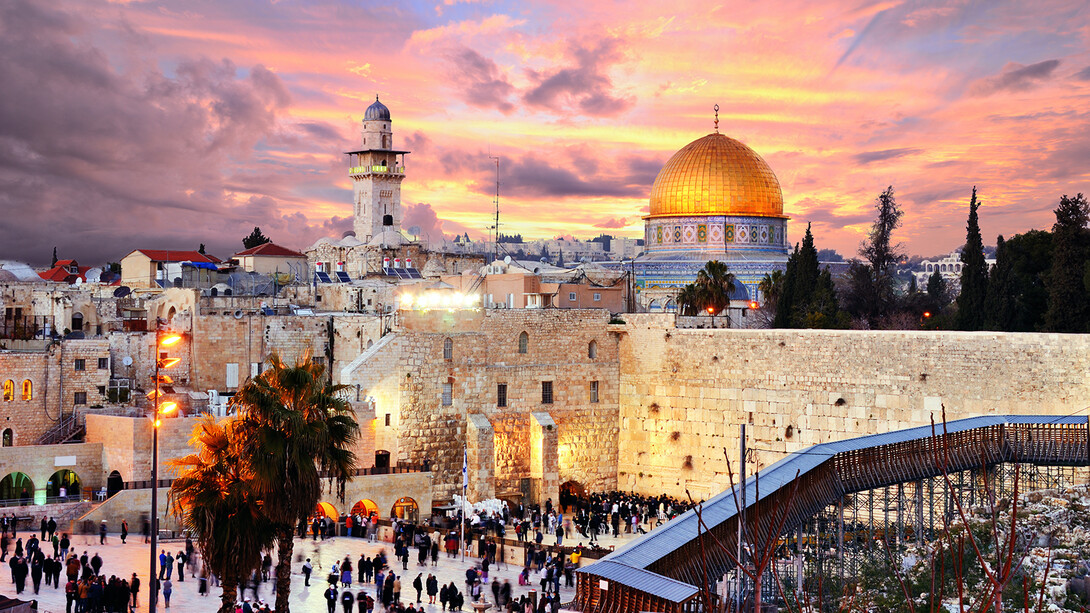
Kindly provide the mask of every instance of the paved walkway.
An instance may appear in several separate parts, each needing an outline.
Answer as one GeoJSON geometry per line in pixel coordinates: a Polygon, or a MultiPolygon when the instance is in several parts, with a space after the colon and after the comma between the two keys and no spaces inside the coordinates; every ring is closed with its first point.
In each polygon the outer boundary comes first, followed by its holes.
{"type": "MultiPolygon", "coordinates": [[[[415,563],[416,549],[412,550],[408,570],[399,572],[401,564],[394,558],[392,543],[369,543],[364,539],[337,537],[324,541],[296,540],[295,556],[298,561],[293,566],[291,602],[292,611],[302,613],[327,613],[323,593],[327,585],[325,578],[332,563],[350,555],[354,569],[361,553],[371,557],[384,548],[389,561],[394,564],[394,572],[402,577],[402,601],[415,597],[412,583],[418,573],[423,573],[422,581],[433,572],[442,586],[453,581],[464,594],[465,569],[476,562],[476,558],[450,559],[441,551],[438,566],[418,567],[415,563]],[[302,559],[310,556],[314,569],[310,587],[305,587],[301,569],[302,559]]],[[[118,535],[110,534],[106,545],[99,545],[97,536],[78,535],[72,539],[72,548],[78,555],[86,551],[90,557],[97,552],[104,562],[102,571],[107,578],[112,575],[128,579],[134,571],[141,578],[140,611],[147,611],[147,598],[149,550],[139,535],[129,537],[127,545],[121,545],[118,535]]],[[[188,576],[180,583],[175,575],[170,610],[180,613],[213,611],[218,607],[221,590],[215,586],[205,598],[197,594],[197,580],[188,576]]],[[[46,587],[43,582],[39,595],[34,595],[32,583],[28,577],[27,588],[22,595],[16,596],[9,568],[6,563],[0,566],[0,594],[25,600],[38,599],[39,611],[51,613],[65,613],[65,601],[63,588],[46,587]]],[[[490,571],[491,579],[508,580],[516,597],[528,593],[531,587],[518,586],[517,576],[522,566],[511,564],[504,568],[490,571]]],[[[604,537],[600,539],[602,547],[619,546],[632,540],[632,535],[623,535],[618,539],[604,537]]],[[[260,584],[258,598],[273,604],[272,581],[260,584]]],[[[174,552],[184,548],[184,542],[169,541],[160,545],[174,552]]],[[[562,603],[574,598],[574,589],[564,587],[561,581],[562,603]]],[[[522,560],[522,551],[508,551],[507,560],[522,560]]],[[[428,606],[428,611],[441,612],[440,605],[428,606]]],[[[374,596],[374,584],[368,584],[365,589],[374,596]]],[[[486,586],[487,600],[492,600],[490,586],[486,586]]],[[[579,540],[566,540],[564,544],[578,544],[579,540]]],[[[355,593],[361,588],[357,583],[350,589],[355,593]]],[[[29,532],[22,532],[19,537],[28,538],[29,532]]],[[[470,610],[468,594],[465,610],[470,610]]],[[[164,611],[160,598],[159,611],[164,611]]],[[[253,600],[252,591],[246,594],[253,600]]]]}

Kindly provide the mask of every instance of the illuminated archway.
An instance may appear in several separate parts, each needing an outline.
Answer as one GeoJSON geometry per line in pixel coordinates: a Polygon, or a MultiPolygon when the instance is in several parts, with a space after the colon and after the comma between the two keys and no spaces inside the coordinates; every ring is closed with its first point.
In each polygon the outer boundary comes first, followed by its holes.
{"type": "Polygon", "coordinates": [[[362,518],[369,518],[372,513],[378,514],[378,508],[376,503],[369,499],[364,499],[357,501],[350,512],[354,515],[358,515],[362,518]]]}
{"type": "Polygon", "coordinates": [[[327,517],[336,522],[339,518],[339,514],[333,506],[332,504],[325,502],[319,502],[315,510],[314,514],[320,517],[327,517]]]}
{"type": "Polygon", "coordinates": [[[419,507],[416,501],[410,497],[401,497],[394,504],[391,511],[391,517],[406,520],[414,523],[417,521],[419,513],[419,507]]]}
{"type": "Polygon", "coordinates": [[[4,477],[0,482],[0,500],[17,500],[22,499],[25,504],[33,504],[35,490],[33,482],[26,474],[19,472],[14,472],[4,477]]]}
{"type": "Polygon", "coordinates": [[[81,491],[81,481],[78,475],[73,471],[66,469],[62,469],[53,473],[46,485],[46,498],[59,498],[62,494],[62,488],[64,497],[79,499],[81,491]]]}

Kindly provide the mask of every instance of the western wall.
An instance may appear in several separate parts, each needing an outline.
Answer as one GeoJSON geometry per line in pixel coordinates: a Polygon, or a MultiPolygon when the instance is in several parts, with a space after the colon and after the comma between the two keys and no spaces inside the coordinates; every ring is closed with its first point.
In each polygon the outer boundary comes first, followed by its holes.
{"type": "Polygon", "coordinates": [[[706,330],[673,328],[673,315],[626,314],[620,348],[618,485],[621,489],[653,494],[665,492],[683,499],[687,488],[695,498],[706,498],[730,486],[724,450],[738,479],[739,423],[747,424],[748,447],[755,450],[746,468],[749,473],[814,444],[929,424],[932,416],[940,423],[943,406],[949,420],[989,414],[1037,414],[1066,415],[1085,412],[1090,406],[1090,335],[971,332],[806,330],[706,330]]]}

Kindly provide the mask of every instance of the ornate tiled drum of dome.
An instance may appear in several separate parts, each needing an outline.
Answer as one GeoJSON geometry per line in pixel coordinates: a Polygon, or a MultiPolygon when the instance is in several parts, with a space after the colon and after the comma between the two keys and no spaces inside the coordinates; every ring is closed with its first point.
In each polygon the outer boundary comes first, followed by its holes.
{"type": "Polygon", "coordinates": [[[675,298],[681,287],[694,281],[697,273],[710,260],[724,261],[740,283],[734,297],[738,300],[757,299],[757,286],[765,275],[784,268],[788,251],[787,224],[779,182],[769,165],[753,150],[739,141],[715,132],[690,143],[677,152],[659,172],[651,190],[649,214],[645,218],[645,250],[633,264],[640,305],[649,310],[670,310],[676,306],[675,298]]]}

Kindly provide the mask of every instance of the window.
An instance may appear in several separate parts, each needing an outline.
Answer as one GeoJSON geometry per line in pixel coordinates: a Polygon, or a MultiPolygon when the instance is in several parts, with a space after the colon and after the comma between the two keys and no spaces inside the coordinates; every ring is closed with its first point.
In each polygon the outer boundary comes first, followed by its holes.
{"type": "Polygon", "coordinates": [[[385,418],[384,423],[387,428],[391,425],[391,415],[392,414],[389,413],[385,414],[385,418]]]}
{"type": "Polygon", "coordinates": [[[13,433],[12,429],[8,428],[3,431],[2,440],[2,447],[9,447],[13,446],[13,433]]]}
{"type": "Polygon", "coordinates": [[[225,383],[227,388],[236,388],[239,384],[239,363],[228,363],[226,366],[226,371],[225,375],[226,379],[225,383]]]}
{"type": "Polygon", "coordinates": [[[507,384],[502,383],[497,385],[497,407],[507,407],[507,384]]]}
{"type": "Polygon", "coordinates": [[[553,404],[553,381],[542,381],[542,400],[541,400],[543,404],[553,404]]]}
{"type": "Polygon", "coordinates": [[[250,379],[257,378],[260,373],[260,367],[261,363],[257,362],[251,362],[250,369],[250,379]]]}
{"type": "Polygon", "coordinates": [[[23,381],[22,388],[22,398],[24,401],[28,401],[32,400],[33,394],[33,383],[28,379],[23,381]]]}
{"type": "Polygon", "coordinates": [[[596,341],[592,340],[588,345],[588,357],[591,359],[595,359],[597,356],[597,345],[596,341]]]}
{"type": "Polygon", "coordinates": [[[518,340],[518,353],[524,354],[528,352],[528,334],[524,331],[519,334],[518,340]]]}
{"type": "Polygon", "coordinates": [[[599,403],[599,381],[591,381],[589,390],[590,392],[590,403],[599,403]]]}
{"type": "Polygon", "coordinates": [[[568,297],[569,301],[576,301],[577,297],[576,292],[569,292],[569,293],[568,297]]]}
{"type": "Polygon", "coordinates": [[[596,301],[601,301],[601,293],[599,292],[594,292],[593,295],[593,300],[596,301]]]}
{"type": "Polygon", "coordinates": [[[85,371],[85,359],[74,359],[74,371],[85,371]]]}
{"type": "Polygon", "coordinates": [[[109,357],[100,357],[97,361],[97,366],[99,370],[109,370],[109,357]]]}
{"type": "Polygon", "coordinates": [[[86,392],[74,392],[74,405],[86,405],[87,401],[87,396],[86,392]]]}
{"type": "Polygon", "coordinates": [[[72,331],[82,331],[84,318],[82,314],[77,312],[72,315],[72,331]]]}
{"type": "Polygon", "coordinates": [[[442,406],[451,406],[452,404],[453,380],[449,380],[443,384],[442,391],[442,406]]]}
{"type": "Polygon", "coordinates": [[[14,400],[14,381],[10,380],[6,380],[3,385],[3,401],[10,401],[14,400]]]}
{"type": "Polygon", "coordinates": [[[453,341],[449,338],[445,338],[443,346],[443,358],[446,360],[452,360],[453,356],[453,341]]]}

